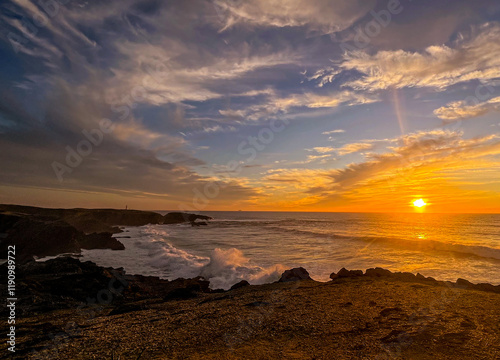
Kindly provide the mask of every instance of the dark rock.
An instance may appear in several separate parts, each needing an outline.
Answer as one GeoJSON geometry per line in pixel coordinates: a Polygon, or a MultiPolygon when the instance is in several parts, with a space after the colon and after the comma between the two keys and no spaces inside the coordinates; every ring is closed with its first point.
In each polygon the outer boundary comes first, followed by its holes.
{"type": "Polygon", "coordinates": [[[41,221],[47,221],[62,220],[85,234],[107,232],[116,233],[121,231],[117,226],[140,226],[148,224],[163,224],[164,217],[160,214],[148,211],[130,210],[102,209],[53,209],[14,205],[0,205],[0,211],[7,213],[27,216],[28,215],[41,221]]]}
{"type": "Polygon", "coordinates": [[[0,231],[7,233],[7,236],[2,242],[0,247],[3,254],[9,245],[16,245],[16,259],[19,264],[30,260],[35,256],[41,257],[45,256],[56,255],[63,253],[73,253],[80,252],[80,248],[79,241],[83,234],[65,222],[60,220],[43,221],[19,215],[0,214],[0,231]]]}
{"type": "Polygon", "coordinates": [[[369,306],[375,306],[378,304],[374,301],[370,301],[369,304],[369,306]]]}
{"type": "Polygon", "coordinates": [[[191,222],[191,225],[194,226],[207,226],[208,224],[208,223],[204,221],[200,221],[198,222],[195,221],[191,222]]]}
{"type": "Polygon", "coordinates": [[[208,216],[184,213],[170,213],[164,216],[155,212],[132,210],[97,209],[51,209],[13,205],[0,205],[0,252],[5,253],[8,245],[16,245],[16,259],[18,263],[29,261],[35,256],[40,257],[56,255],[66,253],[78,253],[83,249],[102,249],[123,250],[124,246],[120,241],[112,237],[111,234],[121,232],[118,226],[140,226],[148,224],[155,224],[189,222],[200,225],[196,220],[210,220],[208,216]]]}
{"type": "Polygon", "coordinates": [[[416,278],[418,280],[426,280],[426,277],[425,277],[419,273],[417,273],[416,278]]]}
{"type": "Polygon", "coordinates": [[[286,282],[304,280],[312,280],[309,275],[309,274],[306,269],[302,268],[304,267],[300,267],[298,268],[294,268],[290,270],[286,270],[282,275],[278,282],[286,282]]]}
{"type": "Polygon", "coordinates": [[[27,262],[33,258],[33,256],[40,257],[57,255],[65,253],[80,253],[81,249],[103,249],[124,250],[124,245],[116,239],[112,238],[111,233],[95,233],[88,235],[85,234],[63,220],[57,219],[42,220],[39,218],[26,215],[13,215],[0,213],[0,223],[1,231],[5,231],[7,235],[0,245],[0,250],[6,250],[7,246],[12,245],[16,245],[16,256],[19,263],[27,262]]]}
{"type": "Polygon", "coordinates": [[[391,276],[395,277],[400,280],[405,281],[410,281],[408,282],[414,281],[416,280],[416,276],[413,274],[409,272],[396,272],[391,276]]]}
{"type": "Polygon", "coordinates": [[[172,224],[189,222],[191,223],[195,223],[197,219],[204,220],[211,220],[212,218],[208,216],[187,213],[177,212],[173,212],[171,213],[167,213],[163,218],[163,223],[166,224],[172,224]]]}
{"type": "Polygon", "coordinates": [[[344,268],[342,268],[337,274],[333,273],[329,277],[333,280],[339,278],[347,278],[363,276],[363,271],[359,270],[348,270],[344,268]]]}
{"type": "Polygon", "coordinates": [[[165,300],[182,299],[186,299],[198,297],[202,293],[210,293],[211,291],[209,288],[209,281],[204,280],[202,277],[197,277],[192,279],[182,279],[182,278],[171,281],[167,287],[166,286],[167,294],[162,298],[165,300]]]}
{"type": "Polygon", "coordinates": [[[80,245],[82,249],[103,249],[120,250],[124,250],[125,246],[118,240],[112,237],[112,233],[92,233],[94,234],[87,235],[79,240],[80,245]]]}
{"type": "Polygon", "coordinates": [[[251,285],[245,280],[241,280],[241,281],[237,283],[232,286],[231,286],[230,290],[233,290],[247,286],[251,285]]]}
{"type": "Polygon", "coordinates": [[[378,267],[374,268],[366,269],[365,276],[376,277],[391,276],[392,274],[392,272],[388,270],[378,267]]]}
{"type": "Polygon", "coordinates": [[[474,284],[473,284],[467,280],[460,278],[458,278],[456,282],[456,285],[461,288],[470,288],[474,287],[474,284]]]}
{"type": "Polygon", "coordinates": [[[474,285],[474,287],[476,290],[492,292],[496,292],[500,293],[500,286],[495,286],[491,284],[487,283],[482,283],[474,285]]]}

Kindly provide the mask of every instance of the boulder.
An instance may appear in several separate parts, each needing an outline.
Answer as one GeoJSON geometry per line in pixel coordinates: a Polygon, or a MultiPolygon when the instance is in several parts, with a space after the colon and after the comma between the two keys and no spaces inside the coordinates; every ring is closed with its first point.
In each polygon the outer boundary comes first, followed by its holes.
{"type": "Polygon", "coordinates": [[[233,290],[248,286],[251,285],[245,280],[241,280],[241,281],[231,286],[230,290],[233,290]]]}
{"type": "Polygon", "coordinates": [[[337,274],[333,273],[329,276],[332,280],[340,278],[349,278],[363,276],[363,271],[359,270],[348,270],[344,268],[342,268],[337,274]]]}
{"type": "Polygon", "coordinates": [[[177,299],[188,299],[198,297],[202,293],[210,293],[211,291],[209,288],[209,281],[204,280],[202,277],[198,277],[191,279],[182,279],[182,278],[171,281],[167,287],[168,292],[163,298],[165,301],[177,299]]]}
{"type": "Polygon", "coordinates": [[[392,272],[388,270],[378,267],[374,268],[371,268],[366,270],[365,274],[366,276],[375,277],[387,277],[392,275],[392,272]]]}
{"type": "Polygon", "coordinates": [[[470,288],[474,287],[474,284],[470,282],[469,281],[462,278],[458,278],[456,281],[456,286],[462,288],[470,288]]]}
{"type": "Polygon", "coordinates": [[[282,275],[278,282],[286,282],[304,280],[312,280],[309,275],[309,274],[306,269],[302,268],[304,267],[300,267],[298,268],[294,268],[290,270],[286,270],[282,275]]]}

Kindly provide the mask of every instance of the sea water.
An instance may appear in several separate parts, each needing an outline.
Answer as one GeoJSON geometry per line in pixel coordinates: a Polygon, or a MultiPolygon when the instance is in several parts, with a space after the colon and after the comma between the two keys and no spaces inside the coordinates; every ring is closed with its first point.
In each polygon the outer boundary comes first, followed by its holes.
{"type": "Polygon", "coordinates": [[[354,213],[239,212],[201,212],[214,218],[207,226],[192,226],[188,224],[164,225],[151,225],[123,228],[124,232],[114,235],[126,246],[124,251],[100,250],[83,250],[82,261],[91,260],[102,266],[122,267],[130,274],[152,275],[167,279],[186,278],[202,276],[209,280],[212,288],[226,288],[243,279],[253,284],[276,281],[285,269],[302,266],[308,270],[312,278],[319,281],[328,281],[330,274],[342,268],[364,270],[371,267],[382,267],[390,270],[418,273],[438,279],[455,281],[459,277],[475,282],[488,282],[496,285],[500,284],[500,214],[428,214],[424,213],[394,214],[354,213]]]}

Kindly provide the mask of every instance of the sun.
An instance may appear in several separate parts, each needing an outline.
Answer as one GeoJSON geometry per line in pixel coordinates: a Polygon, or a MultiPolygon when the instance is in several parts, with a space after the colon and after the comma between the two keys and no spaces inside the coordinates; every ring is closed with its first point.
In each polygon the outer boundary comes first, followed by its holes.
{"type": "Polygon", "coordinates": [[[413,205],[416,207],[421,208],[427,205],[427,203],[422,199],[418,199],[413,202],[413,205]]]}

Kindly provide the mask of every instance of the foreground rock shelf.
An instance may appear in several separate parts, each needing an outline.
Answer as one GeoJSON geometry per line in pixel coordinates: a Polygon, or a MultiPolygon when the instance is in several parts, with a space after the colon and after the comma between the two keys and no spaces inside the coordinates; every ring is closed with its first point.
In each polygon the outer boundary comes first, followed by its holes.
{"type": "Polygon", "coordinates": [[[128,275],[121,269],[101,268],[90,262],[82,263],[74,259],[60,258],[43,263],[29,263],[19,267],[21,282],[18,322],[18,350],[14,358],[118,359],[309,359],[380,359],[403,358],[436,359],[493,359],[500,355],[500,297],[498,285],[478,290],[464,281],[446,282],[404,273],[392,273],[384,269],[370,269],[365,272],[342,270],[332,275],[333,281],[323,283],[312,280],[304,268],[287,270],[277,283],[255,286],[242,281],[228,291],[210,290],[208,282],[201,278],[168,281],[150,277],[128,275]]]}

